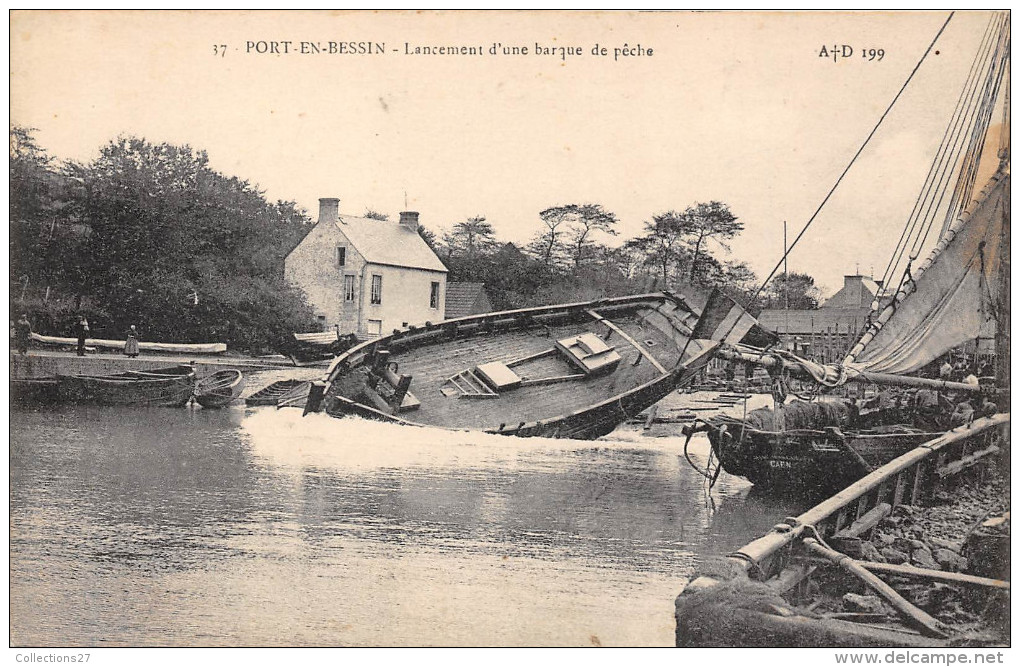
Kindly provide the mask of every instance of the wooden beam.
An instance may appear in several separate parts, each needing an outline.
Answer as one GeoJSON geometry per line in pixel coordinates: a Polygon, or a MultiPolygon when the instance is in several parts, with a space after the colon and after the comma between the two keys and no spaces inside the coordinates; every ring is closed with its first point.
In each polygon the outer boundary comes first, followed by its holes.
{"type": "Polygon", "coordinates": [[[942,478],[956,474],[980,462],[980,459],[999,452],[999,447],[996,445],[992,445],[984,449],[969,454],[958,460],[937,468],[936,473],[940,479],[942,478]]]}
{"type": "Polygon", "coordinates": [[[946,582],[967,584],[1005,590],[1010,590],[1010,582],[960,573],[920,568],[908,565],[902,565],[864,561],[857,561],[861,566],[870,571],[883,574],[933,579],[946,582]]]}
{"type": "Polygon", "coordinates": [[[661,373],[668,373],[667,369],[660,364],[645,348],[624,331],[612,322],[604,317],[594,310],[588,310],[587,313],[598,321],[604,324],[610,329],[622,337],[644,357],[661,373]]]}
{"type": "Polygon", "coordinates": [[[856,538],[878,525],[879,522],[890,513],[892,508],[890,504],[886,503],[881,503],[864,514],[850,525],[834,535],[833,538],[856,538]]]}
{"type": "Polygon", "coordinates": [[[801,543],[812,553],[826,559],[856,577],[876,593],[900,614],[904,621],[928,637],[945,639],[947,635],[942,625],[927,613],[911,604],[892,588],[868,570],[859,562],[846,555],[826,547],[813,538],[804,538],[801,543]]]}

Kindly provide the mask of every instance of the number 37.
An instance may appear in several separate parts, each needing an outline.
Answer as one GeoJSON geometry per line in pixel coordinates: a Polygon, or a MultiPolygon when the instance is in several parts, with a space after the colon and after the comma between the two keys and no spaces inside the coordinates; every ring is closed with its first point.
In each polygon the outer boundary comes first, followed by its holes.
{"type": "Polygon", "coordinates": [[[213,48],[214,56],[225,57],[227,50],[227,45],[224,44],[216,45],[214,43],[213,48]]]}

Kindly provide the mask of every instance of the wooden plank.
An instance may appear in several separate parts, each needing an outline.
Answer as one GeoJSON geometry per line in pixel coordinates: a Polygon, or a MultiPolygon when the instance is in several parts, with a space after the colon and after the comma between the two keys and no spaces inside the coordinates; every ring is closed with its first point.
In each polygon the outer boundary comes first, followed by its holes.
{"type": "Polygon", "coordinates": [[[664,367],[640,344],[622,329],[612,322],[604,317],[594,310],[588,310],[587,313],[600,322],[604,324],[623,338],[654,366],[659,372],[664,374],[669,371],[664,367]]]}
{"type": "Polygon", "coordinates": [[[837,532],[832,538],[849,538],[858,537],[876,526],[885,517],[891,512],[892,507],[887,503],[881,503],[866,513],[861,516],[849,526],[837,532]]]}
{"type": "Polygon", "coordinates": [[[1006,590],[1010,590],[1010,582],[960,573],[920,568],[909,565],[900,565],[867,561],[858,561],[861,566],[872,572],[892,575],[931,579],[953,583],[958,583],[1006,590]]]}
{"type": "Polygon", "coordinates": [[[895,486],[893,500],[892,504],[894,507],[899,506],[902,502],[904,497],[906,481],[904,473],[902,472],[895,475],[895,486]]]}
{"type": "Polygon", "coordinates": [[[974,452],[956,461],[947,464],[936,469],[936,474],[940,479],[957,474],[970,467],[979,463],[982,458],[999,452],[999,447],[996,445],[992,445],[984,449],[974,452]]]}
{"type": "Polygon", "coordinates": [[[806,538],[801,542],[809,551],[828,560],[856,577],[877,594],[900,614],[904,621],[926,636],[943,639],[948,635],[941,623],[922,610],[911,604],[887,584],[862,566],[862,564],[846,555],[825,547],[813,538],[806,538]]]}

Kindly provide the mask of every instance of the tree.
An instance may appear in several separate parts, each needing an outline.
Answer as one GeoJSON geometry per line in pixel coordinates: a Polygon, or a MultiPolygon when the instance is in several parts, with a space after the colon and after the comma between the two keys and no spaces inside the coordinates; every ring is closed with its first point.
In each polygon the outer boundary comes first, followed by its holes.
{"type": "Polygon", "coordinates": [[[601,205],[588,203],[579,205],[570,205],[568,241],[572,251],[574,271],[576,271],[589,255],[588,251],[594,246],[593,232],[601,232],[607,235],[616,236],[617,232],[614,227],[618,220],[614,214],[603,209],[601,205]]]}
{"type": "Polygon", "coordinates": [[[283,282],[283,259],[312,225],[305,211],[292,202],[269,203],[258,188],[249,182],[211,170],[206,153],[186,145],[154,144],[137,137],[121,137],[103,147],[95,160],[86,164],[70,163],[66,168],[67,177],[80,184],[68,201],[73,217],[90,229],[80,255],[67,257],[65,263],[76,277],[65,286],[91,298],[109,318],[93,326],[118,336],[129,324],[136,324],[150,340],[219,340],[251,350],[264,349],[290,332],[312,329],[315,320],[302,297],[283,282]]]}
{"type": "Polygon", "coordinates": [[[779,274],[774,277],[762,292],[760,301],[763,307],[775,309],[790,307],[788,308],[797,310],[814,309],[818,307],[821,296],[820,290],[816,287],[814,278],[804,273],[791,272],[788,276],[784,274],[779,274]]]}
{"type": "Polygon", "coordinates": [[[439,242],[436,236],[436,234],[422,225],[419,225],[417,229],[418,234],[425,242],[432,251],[438,255],[440,251],[439,242]]]}
{"type": "Polygon", "coordinates": [[[717,201],[706,203],[697,203],[687,208],[683,213],[685,233],[689,240],[691,259],[689,266],[689,279],[694,283],[699,267],[699,261],[705,251],[704,245],[712,239],[728,252],[729,248],[725,241],[733,238],[743,230],[744,226],[730,211],[727,205],[717,201]]]}
{"type": "Polygon", "coordinates": [[[560,238],[565,233],[561,228],[575,215],[577,207],[573,205],[551,207],[541,211],[539,215],[546,229],[538,234],[529,245],[529,251],[546,266],[555,265],[562,244],[560,238]]]}
{"type": "Polygon", "coordinates": [[[364,218],[382,221],[387,221],[390,215],[382,213],[370,208],[367,208],[363,216],[364,218]]]}
{"type": "Polygon", "coordinates": [[[489,251],[496,246],[495,232],[491,224],[487,222],[485,216],[477,215],[455,225],[450,233],[445,235],[443,240],[447,250],[447,256],[461,255],[472,258],[489,251]]]}
{"type": "Polygon", "coordinates": [[[686,231],[684,215],[672,210],[653,216],[652,221],[644,222],[646,235],[632,239],[626,243],[625,247],[640,254],[646,266],[655,267],[660,271],[663,284],[668,286],[670,269],[680,266],[686,253],[684,238],[686,231]]]}

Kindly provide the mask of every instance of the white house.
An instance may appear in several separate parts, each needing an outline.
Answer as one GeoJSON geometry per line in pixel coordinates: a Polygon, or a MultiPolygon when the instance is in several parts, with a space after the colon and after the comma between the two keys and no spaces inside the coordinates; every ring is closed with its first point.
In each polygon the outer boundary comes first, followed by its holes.
{"type": "Polygon", "coordinates": [[[321,198],[317,224],[285,259],[285,276],[287,281],[301,289],[325,328],[339,327],[340,333],[354,333],[362,337],[370,337],[388,333],[405,325],[417,325],[444,320],[447,269],[418,233],[418,212],[401,212],[399,222],[376,220],[339,214],[339,198],[321,198]]]}

